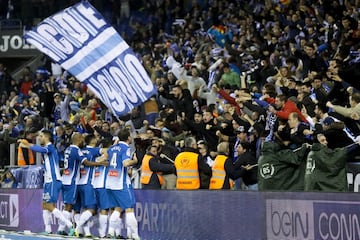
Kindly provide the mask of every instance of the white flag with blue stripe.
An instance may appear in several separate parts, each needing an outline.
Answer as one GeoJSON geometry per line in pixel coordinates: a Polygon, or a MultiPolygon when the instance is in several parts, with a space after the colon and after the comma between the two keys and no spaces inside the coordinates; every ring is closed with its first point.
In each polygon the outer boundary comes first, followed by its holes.
{"type": "Polygon", "coordinates": [[[126,114],[156,93],[156,89],[144,68],[129,46],[116,31],[115,29],[108,24],[97,10],[90,5],[87,1],[84,1],[49,17],[43,21],[35,28],[24,35],[27,42],[35,46],[42,52],[47,55],[69,72],[79,80],[87,85],[112,112],[117,116],[121,116],[126,114]]]}

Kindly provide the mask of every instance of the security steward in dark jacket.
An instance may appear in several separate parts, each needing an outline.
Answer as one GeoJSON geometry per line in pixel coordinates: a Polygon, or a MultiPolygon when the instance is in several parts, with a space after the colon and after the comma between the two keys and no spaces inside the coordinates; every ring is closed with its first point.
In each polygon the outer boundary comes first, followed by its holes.
{"type": "Polygon", "coordinates": [[[163,183],[163,179],[162,174],[165,173],[163,174],[175,173],[175,165],[171,164],[162,163],[157,155],[158,153],[158,147],[156,146],[152,145],[148,147],[147,152],[144,156],[142,161],[141,170],[141,178],[140,180],[142,185],[142,189],[161,189],[161,184],[163,183]]]}

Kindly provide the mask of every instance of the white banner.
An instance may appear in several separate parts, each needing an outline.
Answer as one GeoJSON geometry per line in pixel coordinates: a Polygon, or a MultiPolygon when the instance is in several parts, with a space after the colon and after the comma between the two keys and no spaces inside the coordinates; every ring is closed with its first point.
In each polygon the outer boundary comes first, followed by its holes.
{"type": "Polygon", "coordinates": [[[86,1],[84,1],[60,12],[46,19],[35,28],[24,35],[27,42],[33,45],[60,65],[79,80],[87,85],[116,116],[120,116],[126,114],[156,93],[156,89],[149,76],[132,50],[116,31],[115,29],[108,24],[97,10],[86,1]]]}

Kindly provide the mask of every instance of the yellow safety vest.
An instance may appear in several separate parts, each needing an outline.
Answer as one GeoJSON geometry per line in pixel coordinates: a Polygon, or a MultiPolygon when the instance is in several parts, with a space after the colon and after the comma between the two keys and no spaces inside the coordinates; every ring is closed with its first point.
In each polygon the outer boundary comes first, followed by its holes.
{"type": "MultiPolygon", "coordinates": [[[[154,172],[152,171],[151,170],[149,164],[151,158],[153,158],[153,156],[146,154],[145,154],[142,161],[141,170],[141,175],[140,182],[143,184],[149,184],[150,182],[151,177],[154,172]]],[[[155,173],[159,179],[160,185],[162,185],[164,181],[163,177],[158,173],[155,173]]]]}
{"type": "Polygon", "coordinates": [[[178,154],[176,158],[175,159],[175,165],[177,173],[176,189],[182,190],[186,190],[199,189],[200,187],[200,180],[198,166],[198,155],[197,153],[189,152],[183,152],[179,154],[178,154]]]}
{"type": "Polygon", "coordinates": [[[209,189],[222,189],[225,181],[226,172],[224,167],[225,163],[225,162],[228,157],[224,155],[218,155],[215,159],[212,168],[212,176],[210,180],[210,184],[209,189]]]}

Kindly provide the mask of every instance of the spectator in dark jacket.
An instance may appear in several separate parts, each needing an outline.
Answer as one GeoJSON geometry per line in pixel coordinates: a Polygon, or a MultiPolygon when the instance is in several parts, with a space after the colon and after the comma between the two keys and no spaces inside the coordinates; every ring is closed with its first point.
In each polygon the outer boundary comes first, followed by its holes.
{"type": "Polygon", "coordinates": [[[238,153],[238,157],[234,164],[235,169],[236,169],[234,174],[235,178],[242,178],[243,182],[245,185],[245,189],[252,190],[258,190],[257,181],[257,161],[255,157],[255,155],[251,150],[251,144],[247,142],[243,142],[238,145],[237,148],[238,153]]]}
{"type": "Polygon", "coordinates": [[[163,88],[161,86],[159,89],[160,95],[168,99],[173,100],[174,106],[173,106],[179,116],[182,113],[184,113],[186,118],[189,119],[193,119],[193,100],[191,96],[188,91],[188,90],[184,89],[179,85],[175,85],[174,87],[173,85],[171,92],[169,93],[165,92],[163,88]]]}

